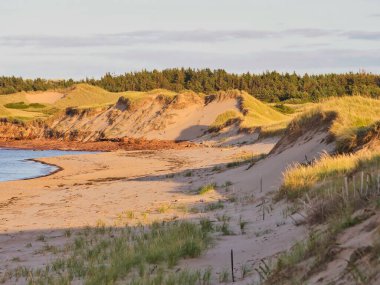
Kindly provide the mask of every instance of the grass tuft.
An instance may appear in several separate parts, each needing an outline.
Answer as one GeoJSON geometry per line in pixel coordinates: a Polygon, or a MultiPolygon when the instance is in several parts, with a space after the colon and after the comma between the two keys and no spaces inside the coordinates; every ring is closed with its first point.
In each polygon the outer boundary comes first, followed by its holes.
{"type": "Polygon", "coordinates": [[[199,188],[197,192],[198,192],[199,195],[203,195],[211,191],[214,191],[215,190],[217,186],[216,183],[209,183],[211,184],[204,185],[199,188]]]}

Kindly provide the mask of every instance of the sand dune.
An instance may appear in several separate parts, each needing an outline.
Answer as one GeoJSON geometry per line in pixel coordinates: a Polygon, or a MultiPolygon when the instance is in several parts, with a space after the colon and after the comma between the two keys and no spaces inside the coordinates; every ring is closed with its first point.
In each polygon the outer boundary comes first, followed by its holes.
{"type": "Polygon", "coordinates": [[[59,92],[56,92],[48,91],[46,92],[26,93],[25,96],[26,100],[30,103],[43,103],[52,104],[63,98],[64,94],[59,92]]]}

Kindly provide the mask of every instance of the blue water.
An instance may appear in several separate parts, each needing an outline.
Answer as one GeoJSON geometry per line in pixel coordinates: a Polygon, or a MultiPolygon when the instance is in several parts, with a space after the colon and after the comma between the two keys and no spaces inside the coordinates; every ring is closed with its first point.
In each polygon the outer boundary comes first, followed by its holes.
{"type": "Polygon", "coordinates": [[[54,150],[40,151],[26,150],[4,149],[0,149],[0,181],[7,181],[25,179],[29,178],[33,178],[46,175],[51,173],[59,169],[55,166],[48,165],[41,163],[37,162],[28,160],[29,159],[33,159],[45,157],[53,157],[65,155],[80,154],[90,153],[89,152],[75,151],[60,151],[54,150]]]}

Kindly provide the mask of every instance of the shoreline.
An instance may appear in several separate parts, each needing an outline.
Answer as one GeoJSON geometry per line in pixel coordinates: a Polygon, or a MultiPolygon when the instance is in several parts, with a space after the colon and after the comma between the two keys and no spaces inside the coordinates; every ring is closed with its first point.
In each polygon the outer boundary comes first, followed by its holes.
{"type": "Polygon", "coordinates": [[[122,141],[90,141],[86,142],[74,141],[66,141],[50,139],[10,140],[0,140],[0,148],[16,149],[23,150],[50,150],[73,151],[95,151],[108,152],[120,150],[152,150],[175,149],[181,149],[199,147],[200,146],[192,142],[185,141],[181,142],[161,140],[149,140],[141,138],[137,139],[133,138],[129,138],[122,141]]]}
{"type": "Polygon", "coordinates": [[[64,168],[56,164],[45,162],[36,158],[30,158],[32,159],[27,159],[25,160],[31,161],[42,164],[55,167],[58,168],[46,174],[33,177],[29,178],[25,178],[14,180],[10,180],[12,181],[25,180],[31,180],[44,177],[50,176],[55,174],[59,172],[64,170],[64,168]]]}
{"type": "MultiPolygon", "coordinates": [[[[47,173],[31,177],[21,178],[14,179],[10,180],[0,181],[0,183],[10,182],[19,181],[23,181],[32,180],[36,179],[50,176],[55,174],[64,170],[65,169],[61,166],[57,164],[49,163],[42,160],[44,158],[27,158],[29,159],[24,159],[24,161],[31,161],[40,164],[50,166],[56,168],[48,173],[47,173]]],[[[8,150],[29,150],[27,149],[9,149],[8,147],[8,150]]],[[[60,156],[55,156],[58,157],[60,156]]]]}

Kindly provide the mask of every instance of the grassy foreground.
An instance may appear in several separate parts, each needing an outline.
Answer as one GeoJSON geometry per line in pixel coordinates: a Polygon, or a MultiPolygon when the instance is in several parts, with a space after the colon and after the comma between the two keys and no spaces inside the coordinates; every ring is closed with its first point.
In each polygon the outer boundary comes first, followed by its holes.
{"type": "MultiPolygon", "coordinates": [[[[43,269],[33,270],[22,267],[6,273],[1,281],[25,279],[30,284],[70,284],[75,281],[79,281],[85,284],[209,284],[212,272],[208,269],[194,272],[184,270],[176,271],[169,270],[176,265],[181,258],[191,258],[198,257],[210,244],[212,240],[210,236],[211,224],[207,221],[201,221],[200,224],[187,222],[155,223],[151,226],[134,228],[128,227],[118,230],[106,227],[100,222],[95,229],[88,228],[78,233],[66,247],[61,249],[46,245],[45,250],[60,256],[43,269]]],[[[71,231],[66,231],[66,236],[72,236],[71,231]]]]}

